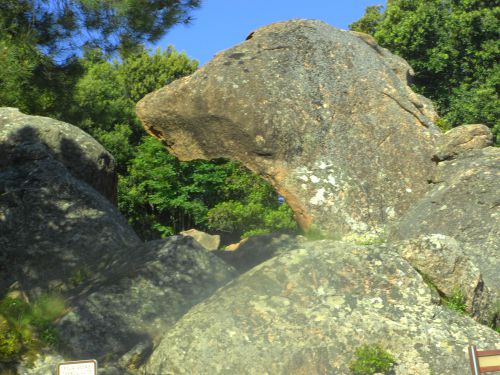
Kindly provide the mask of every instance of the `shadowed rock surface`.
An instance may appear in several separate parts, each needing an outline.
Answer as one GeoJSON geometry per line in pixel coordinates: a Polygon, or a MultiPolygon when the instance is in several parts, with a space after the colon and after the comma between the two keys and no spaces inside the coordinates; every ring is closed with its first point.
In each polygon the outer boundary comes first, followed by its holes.
{"type": "Polygon", "coordinates": [[[245,272],[257,265],[271,258],[279,253],[287,251],[297,246],[298,242],[302,241],[303,236],[292,236],[285,234],[278,235],[276,234],[267,234],[248,237],[236,244],[229,245],[230,250],[218,250],[213,253],[221,258],[228,264],[236,268],[241,273],[245,272]]]}
{"type": "Polygon", "coordinates": [[[419,274],[395,252],[384,246],[357,246],[341,242],[319,241],[305,244],[300,248],[275,257],[252,269],[218,291],[211,297],[191,309],[164,337],[146,364],[144,374],[333,374],[350,374],[348,367],[358,346],[379,343],[396,358],[395,374],[427,375],[431,372],[442,375],[467,375],[470,371],[466,350],[468,343],[475,343],[482,348],[500,347],[500,335],[489,328],[436,304],[436,300],[419,274]]]}
{"type": "Polygon", "coordinates": [[[433,173],[433,136],[437,131],[431,121],[436,117],[430,101],[412,92],[406,82],[413,72],[405,61],[370,42],[369,37],[336,29],[320,21],[293,20],[269,25],[254,31],[245,42],[221,52],[212,60],[190,76],[180,79],[142,99],[137,105],[137,113],[149,132],[164,141],[169,150],[182,160],[224,158],[235,159],[272,183],[292,208],[301,226],[306,229],[313,224],[328,233],[338,235],[376,230],[404,213],[427,189],[427,181],[433,173]]]}
{"type": "Polygon", "coordinates": [[[0,113],[0,299],[14,282],[19,293],[27,295],[30,300],[47,293],[61,293],[66,300],[66,315],[61,318],[56,327],[60,340],[59,353],[42,354],[30,370],[25,357],[19,365],[20,373],[41,374],[52,373],[63,356],[67,360],[94,358],[99,359],[102,374],[123,374],[139,366],[150,353],[154,337],[173,324],[189,307],[205,298],[237,275],[236,270],[202,248],[192,238],[180,236],[143,244],[113,204],[94,189],[89,175],[81,176],[72,170],[99,170],[99,157],[94,157],[96,150],[104,152],[112,167],[114,162],[110,155],[92,138],[71,125],[45,118],[27,116],[9,108],[0,113]],[[60,139],[60,144],[45,140],[49,135],[60,139]]]}
{"type": "Polygon", "coordinates": [[[436,174],[433,180],[433,187],[426,196],[409,210],[392,230],[390,236],[392,240],[416,238],[421,235],[436,233],[452,237],[462,243],[467,256],[478,266],[485,283],[500,297],[500,148],[488,147],[479,150],[475,150],[459,155],[456,159],[439,163],[436,174]]]}
{"type": "Polygon", "coordinates": [[[63,164],[75,178],[85,181],[100,193],[111,201],[115,203],[117,192],[115,162],[110,153],[92,137],[80,129],[69,124],[46,117],[26,115],[15,108],[2,107],[0,111],[0,142],[3,146],[0,150],[0,169],[12,163],[13,159],[21,157],[17,152],[11,152],[16,148],[27,147],[31,144],[41,144],[45,146],[53,158],[63,164]]]}
{"type": "Polygon", "coordinates": [[[237,275],[236,271],[214,255],[210,254],[191,238],[182,236],[174,236],[167,239],[147,243],[142,250],[139,258],[128,260],[129,272],[111,279],[76,298],[71,311],[57,325],[68,355],[74,357],[97,358],[103,365],[116,363],[121,356],[132,350],[138,352],[121,360],[120,365],[129,370],[135,370],[151,352],[153,339],[165,331],[192,306],[210,295],[219,287],[225,284],[237,275]]]}
{"type": "MultiPolygon", "coordinates": [[[[0,294],[15,281],[19,282],[21,289],[32,297],[44,291],[53,290],[65,292],[78,286],[82,277],[96,281],[104,279],[109,269],[118,272],[123,261],[133,253],[139,251],[142,243],[112,203],[96,191],[92,184],[99,188],[109,176],[108,183],[114,180],[114,161],[109,153],[92,138],[74,126],[47,118],[24,115],[12,108],[0,109],[0,294]]],[[[108,186],[110,191],[116,191],[115,184],[108,186]]]]}

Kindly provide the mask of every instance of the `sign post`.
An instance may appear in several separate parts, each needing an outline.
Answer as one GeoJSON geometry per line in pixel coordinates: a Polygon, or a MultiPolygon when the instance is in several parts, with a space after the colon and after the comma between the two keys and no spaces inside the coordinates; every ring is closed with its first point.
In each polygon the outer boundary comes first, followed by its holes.
{"type": "Polygon", "coordinates": [[[470,345],[468,349],[471,369],[473,375],[479,375],[484,373],[500,371],[500,350],[488,350],[478,351],[475,345],[470,345]]]}
{"type": "Polygon", "coordinates": [[[97,375],[97,360],[83,360],[81,361],[77,361],[65,362],[58,364],[57,371],[57,375],[97,375]]]}

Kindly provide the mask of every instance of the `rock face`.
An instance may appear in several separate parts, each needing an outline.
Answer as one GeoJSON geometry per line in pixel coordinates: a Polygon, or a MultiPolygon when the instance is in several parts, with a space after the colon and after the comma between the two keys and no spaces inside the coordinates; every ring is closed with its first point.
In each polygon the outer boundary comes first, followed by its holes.
{"type": "Polygon", "coordinates": [[[103,280],[111,267],[118,272],[120,262],[132,252],[138,251],[142,243],[111,202],[98,193],[97,189],[107,191],[109,199],[114,197],[114,161],[109,153],[92,138],[74,126],[47,118],[25,115],[14,109],[0,109],[0,295],[13,281],[18,281],[22,290],[32,296],[44,291],[55,290],[64,292],[77,287],[84,279],[103,280]]]}
{"type": "Polygon", "coordinates": [[[137,113],[149,132],[164,141],[169,150],[182,160],[224,158],[236,159],[272,183],[278,192],[285,197],[303,228],[315,225],[327,233],[342,235],[352,232],[366,232],[377,229],[405,212],[425,191],[433,169],[433,136],[437,131],[431,121],[436,117],[430,101],[412,92],[406,82],[413,72],[406,62],[374,44],[368,36],[336,29],[320,21],[294,20],[274,24],[258,29],[241,44],[222,52],[191,76],[180,79],[142,99],[137,105],[137,113]]]}
{"type": "Polygon", "coordinates": [[[255,266],[276,255],[281,252],[287,251],[295,247],[300,240],[302,236],[292,236],[285,234],[278,235],[274,234],[267,234],[248,237],[236,244],[229,245],[225,250],[220,250],[213,253],[221,258],[228,264],[236,268],[240,273],[244,273],[255,266]]]}
{"type": "Polygon", "coordinates": [[[500,336],[490,328],[480,325],[469,318],[437,305],[432,293],[418,273],[395,252],[384,246],[357,246],[341,242],[321,241],[305,243],[302,247],[275,257],[250,270],[203,302],[192,308],[163,338],[143,369],[145,374],[349,374],[348,364],[353,360],[355,348],[365,344],[379,344],[396,358],[394,374],[427,375],[431,373],[443,375],[467,375],[470,371],[466,350],[468,343],[475,343],[482,348],[494,348],[500,346],[500,336]]]}
{"type": "Polygon", "coordinates": [[[185,236],[191,237],[197,241],[202,247],[209,251],[214,251],[218,249],[220,244],[220,235],[211,235],[207,233],[194,229],[190,229],[179,233],[185,236]]]}
{"type": "Polygon", "coordinates": [[[208,253],[190,237],[175,236],[167,239],[148,243],[142,250],[140,256],[128,259],[129,271],[98,286],[80,296],[75,301],[70,312],[57,324],[67,355],[71,357],[92,358],[98,359],[102,365],[117,363],[124,369],[134,371],[151,352],[154,338],[165,331],[193,305],[212,294],[219,287],[225,284],[237,275],[236,271],[215,256],[208,253]]]}
{"type": "Polygon", "coordinates": [[[459,155],[456,159],[439,163],[436,175],[433,179],[433,187],[426,196],[409,210],[392,230],[389,236],[391,240],[411,239],[428,234],[435,233],[452,237],[463,244],[466,254],[479,268],[485,283],[500,297],[500,225],[500,148],[488,147],[479,150],[475,150],[459,155]]]}
{"type": "Polygon", "coordinates": [[[16,161],[16,158],[22,158],[21,149],[32,143],[44,145],[53,158],[63,164],[75,178],[84,181],[112,202],[116,201],[117,188],[116,181],[115,162],[112,156],[94,139],[80,129],[69,124],[46,117],[25,115],[15,108],[5,108],[0,108],[0,137],[1,151],[0,168],[2,169],[16,161]]]}
{"type": "Polygon", "coordinates": [[[465,153],[472,150],[485,148],[493,145],[493,135],[490,130],[486,125],[478,124],[473,124],[471,125],[463,125],[452,129],[445,133],[444,136],[440,137],[437,147],[437,152],[435,156],[436,160],[441,161],[455,158],[457,155],[465,153]]]}
{"type": "Polygon", "coordinates": [[[444,298],[461,295],[466,306],[466,312],[482,323],[488,325],[494,324],[498,314],[497,300],[490,290],[489,286],[485,284],[478,266],[468,257],[463,245],[454,239],[440,234],[432,234],[392,244],[402,257],[410,263],[423,277],[427,281],[431,283],[444,298]]]}

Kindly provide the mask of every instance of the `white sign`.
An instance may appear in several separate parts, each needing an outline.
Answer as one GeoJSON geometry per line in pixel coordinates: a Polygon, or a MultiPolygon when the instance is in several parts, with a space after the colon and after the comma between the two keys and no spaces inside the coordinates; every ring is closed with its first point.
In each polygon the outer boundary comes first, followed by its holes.
{"type": "Polygon", "coordinates": [[[87,360],[83,361],[76,361],[60,363],[57,369],[57,375],[97,375],[97,361],[93,360],[87,360]]]}

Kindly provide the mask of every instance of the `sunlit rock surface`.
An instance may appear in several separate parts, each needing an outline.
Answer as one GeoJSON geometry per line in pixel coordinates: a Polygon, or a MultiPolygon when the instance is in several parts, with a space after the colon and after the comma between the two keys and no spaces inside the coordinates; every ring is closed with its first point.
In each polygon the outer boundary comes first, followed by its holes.
{"type": "Polygon", "coordinates": [[[435,233],[452,237],[462,243],[466,254],[478,267],[486,284],[500,297],[500,152],[500,148],[492,147],[487,147],[479,150],[473,150],[459,155],[454,159],[439,163],[436,174],[432,179],[432,188],[426,196],[416,204],[406,213],[392,230],[390,235],[390,239],[412,239],[422,235],[435,233]]]}
{"type": "Polygon", "coordinates": [[[481,348],[495,348],[500,346],[500,335],[491,329],[441,306],[423,279],[405,260],[385,246],[358,246],[341,242],[319,241],[306,243],[297,249],[275,257],[250,270],[206,300],[191,309],[164,337],[149,359],[143,370],[145,374],[350,374],[349,364],[354,358],[355,348],[365,344],[379,344],[396,358],[395,374],[427,375],[431,373],[443,375],[467,375],[470,371],[466,349],[470,342],[481,348]]]}
{"type": "Polygon", "coordinates": [[[313,225],[332,235],[342,236],[348,233],[376,231],[399,216],[426,191],[434,166],[432,161],[435,127],[432,123],[436,116],[430,101],[412,92],[407,82],[413,71],[405,61],[380,47],[367,35],[336,29],[320,21],[294,20],[269,25],[255,31],[243,43],[218,53],[216,57],[189,77],[182,78],[142,99],[137,105],[137,113],[148,131],[163,141],[170,151],[182,160],[222,158],[236,159],[272,183],[278,192],[285,197],[303,228],[313,225]]]}
{"type": "Polygon", "coordinates": [[[500,299],[490,288],[497,289],[497,285],[492,285],[484,282],[479,266],[475,263],[474,258],[469,256],[469,248],[453,238],[440,234],[431,234],[422,236],[409,240],[405,240],[391,244],[401,256],[411,264],[413,268],[445,298],[455,298],[462,297],[468,314],[485,325],[493,325],[497,318],[500,299]]]}

